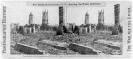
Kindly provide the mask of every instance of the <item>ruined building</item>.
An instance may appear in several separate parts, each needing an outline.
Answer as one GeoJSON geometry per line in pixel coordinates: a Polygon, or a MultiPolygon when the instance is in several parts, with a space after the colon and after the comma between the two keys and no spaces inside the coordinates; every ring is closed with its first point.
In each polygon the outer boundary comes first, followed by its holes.
{"type": "Polygon", "coordinates": [[[85,15],[85,24],[89,24],[89,16],[88,11],[85,15]]]}
{"type": "Polygon", "coordinates": [[[27,24],[23,27],[19,29],[22,30],[23,29],[24,34],[35,33],[36,28],[35,30],[35,24],[33,22],[33,15],[34,14],[30,13],[29,18],[29,24],[27,24]]]}
{"type": "Polygon", "coordinates": [[[67,18],[66,13],[66,9],[67,11],[66,7],[59,6],[59,26],[57,31],[57,35],[62,35],[63,33],[67,33],[68,31],[69,30],[65,27],[67,26],[66,19],[67,18]]]}
{"type": "Polygon", "coordinates": [[[33,15],[34,14],[30,13],[29,18],[29,24],[33,24],[33,15]]]}
{"type": "Polygon", "coordinates": [[[98,24],[104,24],[104,9],[102,12],[102,9],[99,13],[98,20],[98,24]]]}
{"type": "Polygon", "coordinates": [[[104,10],[102,10],[98,12],[98,19],[97,30],[104,30],[104,10]]]}
{"type": "Polygon", "coordinates": [[[85,17],[85,22],[84,20],[85,24],[80,25],[79,32],[81,34],[90,33],[91,31],[90,32],[91,28],[91,24],[89,24],[89,16],[88,12],[86,12],[85,17]]]}
{"type": "Polygon", "coordinates": [[[42,24],[44,24],[48,25],[48,11],[43,12],[45,11],[43,11],[42,14],[42,24]]]}
{"type": "Polygon", "coordinates": [[[67,14],[67,7],[59,7],[59,25],[64,24],[66,27],[67,22],[66,21],[67,17],[66,12],[67,14]]]}
{"type": "Polygon", "coordinates": [[[114,4],[114,10],[115,20],[115,24],[119,24],[119,20],[120,10],[120,4],[116,4],[115,6],[114,4]]]}
{"type": "Polygon", "coordinates": [[[45,13],[43,10],[42,15],[42,23],[40,29],[41,30],[49,30],[48,21],[48,11],[45,10],[45,13]]]}
{"type": "Polygon", "coordinates": [[[118,35],[118,33],[123,33],[123,30],[121,25],[120,24],[120,4],[116,4],[115,6],[114,4],[114,13],[115,21],[114,22],[115,24],[112,31],[112,35],[118,35]]]}

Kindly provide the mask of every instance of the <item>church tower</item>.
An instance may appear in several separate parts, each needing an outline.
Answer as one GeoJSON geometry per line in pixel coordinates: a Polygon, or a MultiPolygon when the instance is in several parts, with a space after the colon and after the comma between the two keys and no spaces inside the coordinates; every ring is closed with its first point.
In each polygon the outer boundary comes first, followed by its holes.
{"type": "Polygon", "coordinates": [[[45,9],[45,13],[43,10],[42,15],[42,23],[40,27],[40,30],[49,30],[48,21],[48,10],[46,11],[45,9]]]}
{"type": "Polygon", "coordinates": [[[48,25],[48,10],[46,11],[45,9],[45,13],[43,10],[42,15],[43,15],[42,18],[42,24],[48,25]]]}
{"type": "Polygon", "coordinates": [[[29,24],[33,24],[33,15],[34,14],[30,13],[29,18],[29,24]]]}
{"type": "Polygon", "coordinates": [[[101,10],[102,11],[98,12],[98,24],[104,24],[104,9],[103,11],[101,10]]]}
{"type": "Polygon", "coordinates": [[[98,11],[98,19],[97,30],[104,30],[104,9],[102,12],[102,9],[99,13],[98,11]]]}
{"type": "Polygon", "coordinates": [[[86,12],[85,17],[85,24],[89,24],[89,16],[88,12],[86,12]]]}

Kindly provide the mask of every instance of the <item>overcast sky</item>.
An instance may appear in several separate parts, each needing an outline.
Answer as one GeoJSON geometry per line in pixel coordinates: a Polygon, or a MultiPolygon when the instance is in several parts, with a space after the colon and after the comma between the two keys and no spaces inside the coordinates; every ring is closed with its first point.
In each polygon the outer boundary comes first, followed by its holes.
{"type": "MultiPolygon", "coordinates": [[[[106,7],[67,7],[67,23],[76,23],[74,24],[79,25],[84,24],[85,19],[85,15],[87,11],[89,15],[89,23],[96,23],[97,25],[98,21],[98,11],[105,9],[104,10],[104,19],[105,17],[104,23],[107,24],[114,24],[114,5],[116,4],[120,4],[120,19],[121,23],[124,19],[126,19],[127,14],[127,10],[129,6],[128,2],[106,2],[106,7]]],[[[43,6],[43,7],[27,6],[26,7],[26,2],[7,2],[6,4],[7,10],[7,14],[9,18],[11,23],[20,23],[18,24],[23,25],[28,24],[29,19],[29,15],[31,11],[33,14],[33,23],[40,24],[42,23],[42,11],[48,10],[48,19],[49,19],[48,21],[50,25],[60,24],[59,23],[59,16],[58,11],[59,13],[58,8],[58,6],[50,7],[43,6]]]]}

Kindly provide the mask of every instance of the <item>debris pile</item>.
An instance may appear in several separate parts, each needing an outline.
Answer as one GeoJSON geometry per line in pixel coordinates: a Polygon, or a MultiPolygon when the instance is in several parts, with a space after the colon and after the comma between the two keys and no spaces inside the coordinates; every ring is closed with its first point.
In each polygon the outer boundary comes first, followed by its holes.
{"type": "Polygon", "coordinates": [[[53,32],[47,32],[49,31],[45,32],[46,31],[42,32],[38,32],[33,34],[34,33],[30,34],[24,34],[26,35],[16,34],[18,33],[14,34],[12,32],[11,37],[11,43],[12,45],[16,43],[19,43],[27,45],[36,47],[40,50],[44,51],[43,55],[44,54],[52,54],[59,55],[63,54],[64,55],[79,54],[90,54],[88,53],[87,52],[87,51],[93,51],[95,55],[96,54],[97,54],[95,50],[100,51],[105,54],[108,55],[121,55],[122,53],[122,35],[111,35],[111,33],[109,32],[98,32],[90,33],[79,35],[73,33],[69,34],[68,33],[61,35],[54,35],[57,33],[53,32]],[[69,44],[65,48],[60,46],[61,43],[65,43],[69,44]],[[78,44],[74,47],[70,47],[69,45],[75,43],[78,44]],[[81,51],[83,48],[87,50],[86,51],[86,52],[82,51],[81,51]],[[92,49],[86,48],[87,47],[89,47],[94,48],[92,49]],[[72,50],[78,49],[76,48],[81,48],[75,51],[72,50]],[[61,42],[59,43],[54,43],[56,42],[61,42]],[[39,43],[41,42],[43,42],[43,43],[39,43]],[[47,41],[45,42],[42,41],[47,41]],[[85,46],[87,46],[85,47],[84,46],[85,46]]]}

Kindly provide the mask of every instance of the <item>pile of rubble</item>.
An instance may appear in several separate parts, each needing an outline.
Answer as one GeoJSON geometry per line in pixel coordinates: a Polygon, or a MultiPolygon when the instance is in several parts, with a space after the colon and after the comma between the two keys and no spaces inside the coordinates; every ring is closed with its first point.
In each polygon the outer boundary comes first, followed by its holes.
{"type": "Polygon", "coordinates": [[[95,34],[97,33],[87,34],[80,35],[72,34],[67,34],[56,36],[52,39],[55,41],[64,42],[70,43],[74,43],[81,44],[86,46],[90,46],[96,49],[97,50],[101,51],[106,54],[117,55],[121,55],[122,53],[122,36],[120,35],[110,35],[110,33],[100,33],[102,32],[99,33],[95,34]]]}
{"type": "Polygon", "coordinates": [[[22,54],[22,53],[14,49],[13,46],[15,46],[15,44],[20,42],[20,41],[24,39],[29,38],[29,37],[21,35],[22,34],[15,33],[11,33],[11,54],[22,54]]]}
{"type": "Polygon", "coordinates": [[[14,44],[20,42],[21,40],[29,38],[28,36],[24,36],[20,34],[16,33],[15,34],[11,33],[11,44],[14,44]]]}
{"type": "MultiPolygon", "coordinates": [[[[44,33],[46,34],[42,33],[44,34],[40,33],[32,34],[23,35],[19,34],[15,33],[17,34],[11,34],[11,41],[14,42],[14,45],[10,47],[12,48],[11,53],[14,54],[20,54],[24,53],[25,52],[26,54],[25,50],[22,52],[22,51],[24,49],[28,49],[27,48],[28,46],[35,47],[39,48],[37,49],[45,52],[43,53],[46,54],[51,54],[62,55],[63,53],[63,55],[78,54],[77,52],[74,52],[70,50],[61,50],[54,47],[50,45],[46,44],[40,44],[39,40],[40,41],[45,40],[51,40],[47,38],[51,36],[49,33],[44,33]],[[16,44],[20,43],[19,44],[27,45],[27,47],[20,48],[19,46],[21,45],[17,45],[16,44]],[[20,51],[19,51],[18,50],[21,50],[21,53],[20,51]],[[38,44],[39,42],[39,46],[38,44]],[[17,48],[16,46],[17,46],[18,46],[17,48]],[[18,49],[16,50],[14,49],[18,49]],[[37,34],[39,35],[36,35],[37,34]],[[43,37],[40,37],[41,36],[43,37]]],[[[30,53],[28,52],[26,53],[28,54],[30,53]]],[[[32,53],[34,53],[33,51],[32,53]]]]}
{"type": "Polygon", "coordinates": [[[38,47],[41,51],[42,50],[46,52],[43,54],[47,54],[58,55],[69,55],[80,54],[78,52],[74,52],[68,49],[61,49],[60,47],[60,49],[52,45],[45,43],[40,43],[40,41],[38,47]]]}
{"type": "MultiPolygon", "coordinates": [[[[84,46],[92,47],[93,48],[99,51],[102,51],[102,53],[107,54],[115,55],[119,55],[122,54],[122,49],[121,51],[122,45],[122,35],[110,35],[110,32],[105,33],[103,32],[99,32],[84,34],[80,35],[74,34],[75,33],[70,34],[56,35],[58,36],[54,35],[57,33],[53,32],[36,32],[38,33],[31,34],[27,34],[23,35],[19,34],[15,33],[17,34],[11,34],[11,40],[12,44],[19,43],[25,44],[31,46],[37,47],[40,50],[45,51],[44,54],[54,54],[58,55],[61,54],[65,55],[76,54],[80,54],[77,52],[75,52],[71,50],[68,49],[64,50],[66,49],[62,50],[63,49],[57,49],[57,47],[53,45],[44,43],[42,44],[43,43],[39,43],[44,40],[47,40],[57,42],[71,44],[75,43],[80,45],[84,45],[80,47],[81,46],[74,47],[76,48],[72,47],[71,49],[83,48],[81,47],[85,48],[84,46]]],[[[80,51],[82,50],[78,50],[76,51],[80,51]]]]}

